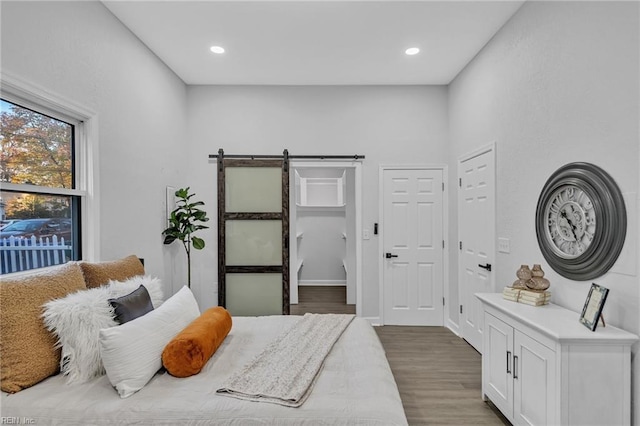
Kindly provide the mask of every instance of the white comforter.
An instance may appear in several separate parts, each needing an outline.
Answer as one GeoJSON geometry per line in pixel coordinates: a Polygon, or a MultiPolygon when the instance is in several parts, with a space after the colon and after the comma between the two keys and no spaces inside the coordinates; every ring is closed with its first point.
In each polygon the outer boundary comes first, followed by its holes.
{"type": "Polygon", "coordinates": [[[82,385],[66,385],[62,376],[52,377],[33,387],[11,395],[3,393],[0,402],[0,416],[5,417],[19,417],[22,423],[31,422],[40,425],[102,425],[125,424],[150,425],[407,425],[406,419],[396,385],[380,342],[371,326],[364,319],[356,318],[335,345],[328,357],[310,396],[301,407],[293,408],[273,404],[247,401],[217,395],[216,391],[227,377],[242,367],[296,318],[286,316],[252,318],[234,317],[231,332],[200,374],[187,378],[176,378],[166,374],[157,374],[147,386],[129,398],[121,399],[104,376],[82,385]]]}

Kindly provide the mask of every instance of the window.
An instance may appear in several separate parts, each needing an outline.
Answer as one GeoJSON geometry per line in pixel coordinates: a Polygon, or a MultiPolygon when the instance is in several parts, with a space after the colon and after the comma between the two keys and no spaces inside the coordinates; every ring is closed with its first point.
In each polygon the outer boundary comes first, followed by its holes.
{"type": "Polygon", "coordinates": [[[9,96],[3,93],[0,103],[0,220],[0,268],[2,274],[10,273],[56,265],[81,258],[81,205],[86,192],[79,189],[76,173],[78,158],[76,154],[76,139],[84,123],[47,107],[35,105],[25,99],[9,96]]]}

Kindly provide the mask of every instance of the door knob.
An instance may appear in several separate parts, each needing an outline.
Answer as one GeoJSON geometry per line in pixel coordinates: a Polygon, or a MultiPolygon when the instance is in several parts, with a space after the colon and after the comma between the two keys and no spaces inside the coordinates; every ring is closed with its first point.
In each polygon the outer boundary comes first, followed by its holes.
{"type": "Polygon", "coordinates": [[[479,267],[488,270],[486,271],[491,271],[492,269],[492,268],[491,264],[488,264],[488,263],[484,265],[478,264],[479,267]]]}
{"type": "Polygon", "coordinates": [[[399,255],[394,255],[391,253],[385,253],[385,258],[389,259],[392,258],[397,258],[398,256],[399,255]]]}

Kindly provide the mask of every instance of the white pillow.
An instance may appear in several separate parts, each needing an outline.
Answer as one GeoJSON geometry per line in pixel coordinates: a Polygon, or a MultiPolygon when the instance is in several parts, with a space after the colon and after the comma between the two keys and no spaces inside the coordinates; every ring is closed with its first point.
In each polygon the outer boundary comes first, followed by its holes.
{"type": "Polygon", "coordinates": [[[100,351],[107,376],[122,398],[128,397],[144,387],[162,366],[161,354],[165,347],[175,336],[200,315],[198,305],[190,289],[185,286],[162,304],[159,308],[122,325],[100,330],[100,351]]]}
{"type": "Polygon", "coordinates": [[[107,285],[80,291],[70,294],[63,298],[52,300],[43,305],[44,309],[43,317],[45,326],[57,336],[57,346],[62,348],[60,369],[62,374],[66,376],[68,384],[85,382],[105,373],[99,350],[99,329],[118,325],[114,318],[114,311],[107,299],[126,295],[137,289],[142,284],[147,288],[154,307],[159,306],[162,302],[162,283],[156,278],[139,276],[124,282],[112,282],[107,285]]]}

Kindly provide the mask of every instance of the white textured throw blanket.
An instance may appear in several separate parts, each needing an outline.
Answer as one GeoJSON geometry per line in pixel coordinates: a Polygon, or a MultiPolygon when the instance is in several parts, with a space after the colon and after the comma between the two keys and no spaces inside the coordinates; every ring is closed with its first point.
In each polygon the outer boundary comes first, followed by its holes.
{"type": "Polygon", "coordinates": [[[305,314],[295,325],[281,334],[268,345],[265,350],[244,367],[230,376],[223,386],[216,391],[220,394],[253,401],[266,402],[292,407],[298,407],[303,404],[310,393],[327,356],[338,339],[353,319],[354,315],[320,314],[305,314]]]}

